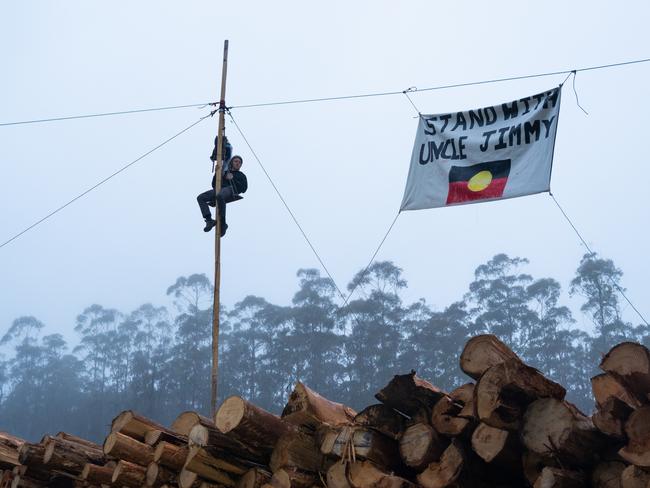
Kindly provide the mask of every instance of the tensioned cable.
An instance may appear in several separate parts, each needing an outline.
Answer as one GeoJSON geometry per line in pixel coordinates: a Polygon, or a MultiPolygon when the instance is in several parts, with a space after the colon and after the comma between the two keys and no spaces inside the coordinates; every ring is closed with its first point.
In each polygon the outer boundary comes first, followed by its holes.
{"type": "Polygon", "coordinates": [[[212,116],[214,112],[210,114],[206,115],[158,145],[145,153],[94,185],[72,199],[63,205],[52,211],[42,218],[25,229],[4,242],[0,246],[1,248],[8,244],[62,210],[114,177],[124,171],[155,151],[195,126],[207,118],[212,116]]]}
{"type": "MultiPolygon", "coordinates": [[[[650,58],[638,60],[581,68],[534,74],[493,79],[453,84],[437,86],[411,90],[413,92],[420,92],[438,90],[486,84],[517,80],[540,77],[544,77],[581,71],[587,71],[621,66],[626,65],[649,62],[650,58]]],[[[293,104],[317,102],[362,98],[386,96],[404,94],[403,90],[398,91],[394,91],[375,93],[340,96],[317,98],[303,99],[242,105],[237,105],[230,107],[231,109],[240,108],[249,108],[293,104]]]]}
{"type": "MultiPolygon", "coordinates": [[[[585,240],[582,236],[566,213],[560,205],[553,194],[550,191],[549,194],[565,218],[590,254],[595,254],[591,249],[585,240]]],[[[624,292],[622,288],[609,276],[610,281],[631,307],[637,314],[645,324],[646,326],[650,326],[648,322],[641,313],[634,305],[624,292]]]]}
{"type": "Polygon", "coordinates": [[[227,113],[248,147],[272,186],[296,225],[324,270],[334,285],[342,299],[346,299],[344,295],[326,266],[317,251],[300,224],[271,177],[267,171],[246,137],[229,110],[227,110],[227,113]]]}
{"type": "Polygon", "coordinates": [[[0,127],[5,126],[19,125],[39,123],[59,121],[110,116],[130,114],[148,112],[170,110],[195,107],[204,107],[211,104],[207,103],[159,107],[112,112],[67,116],[42,119],[0,123],[0,127]]]}
{"type": "MultiPolygon", "coordinates": [[[[518,76],[437,86],[411,90],[409,91],[418,92],[437,90],[518,80],[539,77],[544,77],[575,72],[603,69],[641,63],[649,62],[650,58],[575,69],[518,76]]],[[[194,104],[131,110],[124,111],[71,116],[13,122],[0,123],[0,127],[5,126],[69,120],[76,119],[117,115],[164,110],[169,110],[192,107],[200,107],[208,105],[216,105],[215,101],[201,104],[194,104]]],[[[342,100],[396,95],[404,93],[404,90],[340,96],[280,101],[232,106],[231,109],[238,108],[248,108],[305,103],[342,100]]]]}
{"type": "Polygon", "coordinates": [[[361,283],[363,278],[367,272],[387,238],[395,224],[401,212],[402,211],[398,212],[381,241],[371,258],[368,264],[363,271],[360,276],[356,283],[348,295],[345,299],[342,307],[345,307],[353,294],[361,283]]]}

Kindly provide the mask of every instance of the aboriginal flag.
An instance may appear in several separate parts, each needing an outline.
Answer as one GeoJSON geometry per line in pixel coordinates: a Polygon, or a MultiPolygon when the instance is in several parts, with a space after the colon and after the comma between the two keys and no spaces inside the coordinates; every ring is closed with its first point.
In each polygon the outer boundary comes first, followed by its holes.
{"type": "Polygon", "coordinates": [[[449,205],[478,200],[500,198],[503,194],[508,178],[510,171],[511,163],[511,159],[506,159],[480,163],[465,167],[456,166],[452,166],[449,172],[449,186],[446,204],[449,205]]]}

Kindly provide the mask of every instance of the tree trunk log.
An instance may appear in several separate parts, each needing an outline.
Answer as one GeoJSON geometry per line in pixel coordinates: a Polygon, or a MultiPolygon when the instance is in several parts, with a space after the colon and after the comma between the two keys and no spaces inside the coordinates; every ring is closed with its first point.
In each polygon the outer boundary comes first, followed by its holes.
{"type": "Polygon", "coordinates": [[[215,425],[220,432],[239,442],[267,464],[274,447],[281,435],[293,429],[293,427],[274,415],[256,406],[237,396],[232,396],[226,399],[215,414],[215,425]]]}
{"type": "Polygon", "coordinates": [[[519,441],[518,435],[512,432],[488,426],[487,424],[481,423],[474,431],[471,440],[471,445],[474,452],[487,463],[491,463],[500,466],[507,467],[508,470],[517,471],[516,467],[522,465],[521,458],[522,447],[519,441]]]}
{"type": "Polygon", "coordinates": [[[198,423],[202,423],[205,425],[214,425],[213,420],[203,416],[193,411],[186,411],[179,415],[172,424],[171,429],[173,432],[181,435],[188,436],[192,428],[198,423]]]}
{"type": "Polygon", "coordinates": [[[314,472],[323,471],[328,468],[331,463],[327,462],[324,456],[316,446],[313,436],[303,432],[289,432],[280,437],[275,447],[270,460],[270,466],[273,472],[283,468],[297,468],[306,471],[314,472]]]}
{"type": "Polygon", "coordinates": [[[146,435],[144,440],[145,444],[155,447],[158,443],[163,441],[179,446],[187,445],[188,441],[188,436],[179,434],[173,432],[163,431],[155,429],[147,431],[146,435]]]}
{"type": "Polygon", "coordinates": [[[41,481],[24,476],[17,475],[13,477],[11,484],[11,488],[40,488],[44,487],[49,486],[46,482],[41,481]]]}
{"type": "Polygon", "coordinates": [[[452,442],[442,455],[439,461],[430,463],[428,467],[421,473],[417,477],[418,482],[426,488],[441,488],[451,486],[458,481],[465,467],[465,454],[460,446],[459,442],[452,442]]]}
{"type": "Polygon", "coordinates": [[[283,468],[274,472],[270,482],[271,485],[275,487],[292,488],[310,488],[318,482],[318,478],[315,473],[307,472],[303,472],[302,470],[294,468],[283,468]]]}
{"type": "Polygon", "coordinates": [[[37,444],[33,444],[26,442],[19,448],[19,460],[20,464],[31,466],[43,466],[44,464],[43,458],[45,453],[45,447],[41,445],[37,444]]]}
{"type": "Polygon", "coordinates": [[[103,448],[105,455],[128,461],[139,465],[145,467],[154,460],[154,450],[151,446],[147,445],[128,436],[117,432],[113,432],[106,437],[103,448]]]}
{"type": "Polygon", "coordinates": [[[355,411],[348,407],[339,403],[333,402],[323,397],[303,384],[298,382],[290,396],[289,400],[281,415],[283,420],[294,425],[300,426],[315,430],[323,423],[334,426],[350,424],[356,415],[355,411]]]}
{"type": "Polygon", "coordinates": [[[177,446],[164,441],[157,444],[154,454],[153,461],[157,462],[162,465],[170,469],[178,472],[182,470],[189,453],[189,446],[177,446]]]}
{"type": "Polygon", "coordinates": [[[603,359],[600,364],[600,368],[604,371],[617,374],[622,378],[625,385],[637,395],[637,397],[644,398],[646,402],[650,400],[650,350],[641,344],[632,342],[624,342],[613,347],[603,359]]]}
{"type": "Polygon", "coordinates": [[[372,428],[391,438],[398,440],[404,430],[407,417],[399,413],[393,409],[381,403],[367,407],[355,416],[354,421],[355,424],[372,428]]]}
{"type": "Polygon", "coordinates": [[[588,465],[594,462],[600,450],[605,447],[608,438],[596,429],[590,419],[583,414],[572,404],[552,398],[544,398],[531,403],[526,412],[521,436],[526,448],[542,456],[557,457],[561,463],[567,463],[583,466],[588,465]]]}
{"type": "Polygon", "coordinates": [[[337,462],[330,467],[327,472],[326,479],[327,484],[327,488],[351,488],[350,484],[347,477],[347,469],[348,463],[341,462],[337,462]]]}
{"type": "Polygon", "coordinates": [[[550,397],[562,400],[566,392],[562,386],[546,378],[537,370],[522,363],[517,359],[510,359],[491,367],[481,376],[474,390],[475,406],[479,420],[493,427],[508,430],[520,430],[523,414],[529,404],[540,398],[550,397]]]}
{"type": "Polygon", "coordinates": [[[586,485],[584,474],[576,471],[570,471],[557,468],[545,467],[541,474],[535,482],[534,488],[584,488],[586,485]]]}
{"type": "Polygon", "coordinates": [[[617,398],[628,405],[632,408],[639,408],[643,403],[643,398],[640,399],[626,387],[621,378],[615,373],[605,373],[594,376],[591,380],[592,390],[597,404],[601,405],[605,403],[609,398],[613,397],[617,398]]]}
{"type": "Polygon", "coordinates": [[[139,488],[145,484],[146,480],[146,468],[140,465],[121,459],[117,464],[112,475],[112,483],[121,486],[125,486],[131,488],[139,488]]]}
{"type": "Polygon", "coordinates": [[[197,473],[204,479],[214,481],[220,481],[208,475],[214,471],[230,473],[238,476],[242,475],[253,466],[247,465],[242,465],[235,460],[229,457],[218,458],[213,456],[203,448],[199,446],[190,446],[189,452],[185,463],[184,468],[197,473]]]}
{"type": "Polygon", "coordinates": [[[25,444],[24,440],[4,432],[0,432],[0,469],[10,469],[20,464],[19,457],[19,451],[21,446],[25,444]]]}
{"type": "Polygon", "coordinates": [[[101,451],[102,450],[102,446],[96,443],[87,440],[77,436],[61,431],[54,436],[55,438],[74,443],[84,445],[89,448],[101,451]]]}
{"type": "Polygon", "coordinates": [[[473,392],[475,384],[469,383],[456,389],[449,394],[441,398],[436,404],[433,409],[431,417],[431,423],[438,432],[445,435],[454,436],[459,436],[465,433],[472,428],[475,422],[473,392]]]}
{"type": "Polygon", "coordinates": [[[631,464],[630,466],[626,467],[621,474],[621,488],[646,488],[650,487],[650,472],[644,470],[631,464]]]}
{"type": "Polygon", "coordinates": [[[359,426],[343,427],[333,429],[325,435],[320,447],[321,453],[350,461],[360,459],[373,461],[377,465],[393,470],[399,468],[399,455],[398,446],[396,441],[374,430],[359,426]]]}
{"type": "Polygon", "coordinates": [[[619,455],[624,459],[634,465],[646,468],[650,468],[650,405],[635,410],[630,416],[625,425],[625,431],[629,440],[627,445],[619,451],[619,455]]]}
{"type": "Polygon", "coordinates": [[[465,345],[460,357],[460,369],[473,379],[478,380],[483,373],[490,367],[504,362],[511,359],[520,359],[517,355],[494,335],[487,334],[476,336],[470,339],[465,345]]]}
{"type": "Polygon", "coordinates": [[[592,416],[592,420],[595,426],[602,432],[618,441],[622,442],[626,440],[626,435],[624,429],[625,423],[634,409],[627,404],[616,397],[611,397],[606,400],[604,404],[598,404],[596,412],[592,416]]]}
{"type": "Polygon", "coordinates": [[[107,461],[105,454],[98,448],[91,448],[86,445],[55,438],[50,438],[47,442],[43,458],[43,461],[50,469],[59,470],[76,475],[79,475],[87,463],[99,465],[104,465],[107,461]]]}
{"type": "Polygon", "coordinates": [[[424,408],[430,413],[434,406],[445,394],[439,389],[427,381],[417,376],[414,370],[410,373],[405,375],[397,375],[382,389],[374,396],[382,403],[392,408],[409,416],[412,416],[424,408]]]}
{"type": "Polygon", "coordinates": [[[439,460],[449,443],[446,439],[440,436],[433,427],[424,423],[417,423],[407,428],[404,433],[399,442],[399,452],[405,464],[419,472],[423,470],[431,463],[439,460]]]}
{"type": "Polygon", "coordinates": [[[178,476],[178,484],[179,488],[199,488],[203,480],[200,479],[197,474],[188,470],[182,469],[178,476]]]}
{"type": "Polygon", "coordinates": [[[348,481],[353,488],[416,488],[416,485],[405,479],[386,473],[382,471],[369,461],[363,461],[350,464],[348,468],[348,481]]]}
{"type": "Polygon", "coordinates": [[[130,410],[128,410],[121,413],[113,419],[111,426],[111,433],[120,433],[133,438],[139,441],[144,442],[147,431],[152,430],[157,430],[168,431],[170,430],[152,420],[136,413],[130,410]]]}
{"type": "Polygon", "coordinates": [[[264,465],[269,463],[270,453],[263,451],[255,450],[255,446],[249,446],[223,433],[212,423],[207,423],[201,420],[192,427],[188,437],[188,442],[190,446],[197,446],[202,447],[209,451],[214,457],[232,456],[236,456],[249,467],[253,467],[251,462],[264,465]]]}
{"type": "Polygon", "coordinates": [[[154,487],[158,487],[164,484],[171,484],[176,482],[176,473],[173,471],[163,466],[156,462],[152,462],[147,466],[145,478],[147,486],[154,487]]]}
{"type": "Polygon", "coordinates": [[[621,488],[621,476],[623,471],[626,467],[624,463],[615,461],[613,462],[607,462],[598,464],[592,472],[591,481],[591,488],[621,488]]]}
{"type": "Polygon", "coordinates": [[[88,463],[84,467],[79,477],[92,485],[107,485],[112,483],[112,476],[115,469],[116,463],[110,462],[103,466],[88,463]]]}
{"type": "Polygon", "coordinates": [[[262,484],[268,483],[272,475],[267,471],[260,468],[251,468],[241,477],[237,483],[236,488],[261,488],[262,484]]]}

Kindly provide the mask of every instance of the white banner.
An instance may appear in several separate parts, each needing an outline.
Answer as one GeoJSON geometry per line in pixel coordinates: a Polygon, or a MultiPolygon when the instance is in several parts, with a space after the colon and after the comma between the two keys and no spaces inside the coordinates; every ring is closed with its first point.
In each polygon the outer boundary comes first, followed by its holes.
{"type": "Polygon", "coordinates": [[[410,210],[439,207],[515,197],[549,191],[552,162],[560,105],[561,91],[560,87],[549,91],[507,103],[469,111],[432,115],[422,115],[419,122],[401,209],[410,210]]]}

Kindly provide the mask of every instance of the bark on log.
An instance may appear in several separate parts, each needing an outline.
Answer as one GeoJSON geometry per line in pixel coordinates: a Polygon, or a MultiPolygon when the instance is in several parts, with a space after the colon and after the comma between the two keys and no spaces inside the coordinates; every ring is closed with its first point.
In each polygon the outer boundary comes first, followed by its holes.
{"type": "Polygon", "coordinates": [[[410,373],[405,375],[397,375],[382,389],[374,396],[382,403],[392,408],[411,417],[423,408],[430,412],[439,399],[446,395],[442,391],[427,381],[417,376],[414,370],[410,373]]]}
{"type": "Polygon", "coordinates": [[[449,443],[447,440],[439,435],[434,428],[427,424],[421,423],[417,423],[407,428],[404,433],[399,442],[399,451],[401,458],[405,464],[419,472],[423,470],[431,463],[439,460],[449,443]]]}
{"type": "Polygon", "coordinates": [[[650,468],[650,405],[635,410],[628,419],[625,425],[625,431],[629,440],[627,445],[619,450],[619,455],[624,459],[634,465],[646,468],[650,468]]]}
{"type": "Polygon", "coordinates": [[[0,469],[10,469],[20,464],[18,457],[21,446],[25,444],[24,440],[4,432],[0,432],[0,469]]]}
{"type": "Polygon", "coordinates": [[[646,402],[650,401],[650,350],[641,344],[633,342],[624,342],[613,347],[602,360],[599,367],[604,371],[618,374],[623,380],[626,385],[640,398],[644,398],[646,402]]]}
{"type": "Polygon", "coordinates": [[[82,438],[62,431],[56,434],[54,438],[74,443],[84,445],[89,448],[98,450],[102,451],[102,446],[98,444],[82,438]]]}
{"type": "Polygon", "coordinates": [[[561,400],[565,397],[566,390],[560,385],[546,378],[537,370],[522,363],[517,359],[510,359],[491,367],[481,376],[474,390],[475,406],[479,420],[493,427],[508,430],[520,430],[523,414],[529,404],[540,398],[550,397],[561,400]]]}
{"type": "Polygon", "coordinates": [[[347,477],[347,469],[348,463],[341,462],[337,462],[328,469],[326,477],[327,487],[330,488],[351,488],[350,484],[347,477]]]}
{"type": "Polygon", "coordinates": [[[621,475],[626,466],[623,462],[613,462],[607,462],[598,464],[592,472],[591,483],[592,488],[621,488],[621,475]]]}
{"type": "Polygon", "coordinates": [[[233,458],[218,458],[213,456],[203,448],[199,446],[190,446],[189,452],[187,456],[184,468],[197,473],[204,479],[219,482],[219,480],[210,476],[210,473],[216,471],[220,473],[215,476],[219,477],[222,472],[230,473],[239,476],[243,475],[251,466],[242,465],[233,458]]]}
{"type": "Polygon", "coordinates": [[[158,462],[158,463],[175,471],[181,471],[186,461],[189,451],[189,446],[177,446],[163,441],[158,444],[154,452],[153,461],[158,462]]]}
{"type": "Polygon", "coordinates": [[[405,427],[405,422],[407,418],[393,409],[381,403],[367,407],[355,416],[354,421],[355,424],[372,428],[391,438],[397,440],[401,435],[405,427]]]}
{"type": "Polygon", "coordinates": [[[173,471],[163,466],[156,462],[151,462],[147,467],[145,477],[146,485],[152,487],[158,487],[164,484],[172,484],[176,482],[176,473],[173,471]]]}
{"type": "Polygon", "coordinates": [[[494,335],[487,334],[473,337],[466,343],[460,357],[460,369],[473,379],[478,380],[483,373],[490,367],[501,363],[511,359],[516,359],[521,361],[517,355],[494,335]]]}
{"type": "Polygon", "coordinates": [[[268,483],[272,475],[267,471],[263,469],[259,468],[251,468],[241,477],[237,483],[236,488],[260,488],[263,484],[268,483]]]}
{"type": "Polygon", "coordinates": [[[271,457],[269,465],[273,472],[283,468],[298,468],[302,470],[314,472],[323,471],[328,468],[331,463],[327,461],[324,456],[316,446],[313,436],[303,432],[289,432],[280,437],[275,447],[271,457]]]}
{"type": "Polygon", "coordinates": [[[93,447],[58,438],[50,438],[47,442],[43,458],[43,463],[47,465],[50,469],[58,470],[77,475],[79,475],[87,463],[99,465],[104,465],[107,461],[105,454],[99,448],[93,447]]]}
{"type": "Polygon", "coordinates": [[[196,459],[192,462],[188,461],[181,471],[181,473],[191,472],[196,474],[199,479],[217,483],[227,486],[235,486],[238,476],[209,464],[196,459]]]}
{"type": "Polygon", "coordinates": [[[617,398],[631,407],[635,409],[642,406],[643,402],[627,388],[620,377],[615,373],[605,373],[594,376],[591,380],[592,390],[597,404],[601,405],[605,403],[609,398],[613,397],[617,398]]]}
{"type": "Polygon", "coordinates": [[[156,429],[147,431],[146,435],[144,440],[145,444],[155,447],[160,442],[164,441],[178,446],[182,446],[188,444],[188,437],[185,435],[178,434],[174,432],[163,431],[156,429]]]}
{"type": "Polygon", "coordinates": [[[266,465],[269,462],[270,454],[263,450],[256,450],[254,446],[249,446],[223,433],[211,422],[205,422],[201,420],[192,427],[188,437],[188,442],[190,446],[197,446],[202,447],[209,451],[214,457],[234,456],[240,459],[241,463],[252,468],[254,463],[266,465]]]}
{"type": "Polygon", "coordinates": [[[545,467],[536,481],[533,488],[582,488],[586,487],[585,477],[583,473],[576,471],[571,471],[557,468],[545,467]]]}
{"type": "Polygon", "coordinates": [[[33,444],[26,442],[19,448],[19,462],[24,465],[33,466],[44,466],[43,458],[45,453],[45,447],[41,445],[37,444],[33,444]]]}
{"type": "Polygon", "coordinates": [[[283,420],[297,426],[305,427],[314,431],[323,423],[334,426],[343,425],[351,423],[356,415],[355,411],[345,405],[328,400],[312,390],[302,383],[298,382],[290,396],[289,400],[281,415],[283,420]]]}
{"type": "Polygon", "coordinates": [[[294,468],[283,468],[274,472],[269,483],[275,488],[309,488],[315,485],[319,478],[313,473],[307,472],[294,468]]]}
{"type": "Polygon", "coordinates": [[[293,427],[274,415],[256,406],[237,396],[231,396],[224,401],[215,415],[215,426],[222,433],[246,446],[247,450],[256,454],[267,463],[274,447],[281,435],[293,429],[293,427]]]}
{"type": "Polygon", "coordinates": [[[646,488],[650,487],[650,472],[644,470],[634,465],[629,465],[621,472],[621,488],[646,488]]]}
{"type": "Polygon", "coordinates": [[[13,477],[11,484],[11,488],[41,488],[49,485],[42,481],[34,479],[24,476],[17,475],[13,477]]]}
{"type": "Polygon", "coordinates": [[[376,431],[360,426],[332,428],[322,437],[320,444],[320,451],[325,455],[351,460],[359,459],[370,460],[379,465],[396,470],[399,466],[399,457],[398,446],[396,441],[376,431]]]}
{"type": "Polygon", "coordinates": [[[626,403],[615,397],[610,397],[602,404],[597,405],[597,410],[592,416],[592,420],[595,426],[602,432],[618,441],[622,442],[626,440],[626,435],[624,429],[625,423],[634,409],[626,403]]]}
{"type": "Polygon", "coordinates": [[[562,463],[566,462],[583,466],[590,464],[594,461],[600,450],[607,444],[607,438],[595,428],[589,417],[585,416],[572,404],[552,398],[544,398],[531,403],[525,414],[523,428],[521,432],[522,440],[528,449],[543,456],[556,456],[562,463]]]}
{"type": "Polygon", "coordinates": [[[197,474],[188,470],[182,469],[178,476],[178,484],[179,488],[199,488],[202,481],[197,474]]]}
{"type": "Polygon", "coordinates": [[[145,484],[146,480],[146,468],[140,465],[121,459],[117,464],[113,472],[111,480],[113,484],[117,484],[119,486],[126,486],[130,488],[139,488],[145,484]]]}
{"type": "Polygon", "coordinates": [[[384,472],[369,461],[361,461],[350,464],[348,468],[348,481],[353,488],[416,488],[416,485],[405,479],[384,472]]]}
{"type": "Polygon", "coordinates": [[[152,420],[136,413],[131,410],[128,410],[121,413],[113,419],[111,426],[111,433],[120,433],[133,438],[139,441],[144,442],[147,431],[157,429],[155,430],[168,431],[170,430],[152,420]]]}
{"type": "Polygon", "coordinates": [[[521,455],[522,447],[519,441],[518,435],[509,431],[495,428],[482,423],[474,430],[471,440],[471,446],[475,453],[487,463],[492,463],[496,465],[503,466],[513,471],[518,471],[517,467],[522,466],[521,459],[521,455]]]}
{"type": "Polygon", "coordinates": [[[86,464],[83,469],[80,475],[81,479],[86,481],[90,484],[96,485],[111,484],[114,470],[117,463],[113,462],[110,462],[103,466],[92,464],[86,464]]]}
{"type": "Polygon", "coordinates": [[[150,462],[154,461],[154,449],[150,446],[131,437],[117,432],[113,432],[107,436],[103,446],[103,450],[106,455],[119,459],[126,460],[144,467],[148,466],[150,462]]]}

